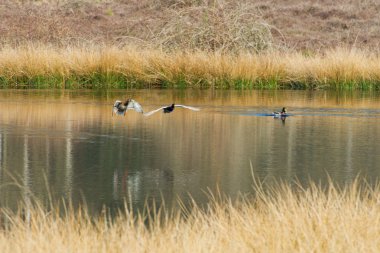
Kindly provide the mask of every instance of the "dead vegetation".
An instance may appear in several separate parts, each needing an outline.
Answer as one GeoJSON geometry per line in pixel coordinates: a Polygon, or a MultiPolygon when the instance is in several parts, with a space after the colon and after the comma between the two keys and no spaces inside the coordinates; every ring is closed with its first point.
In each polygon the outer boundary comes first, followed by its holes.
{"type": "Polygon", "coordinates": [[[2,44],[18,45],[27,42],[35,42],[60,46],[91,43],[122,46],[132,44],[143,46],[168,49],[177,48],[211,50],[238,50],[260,51],[266,49],[281,49],[303,51],[316,51],[339,46],[344,46],[377,49],[380,39],[380,18],[377,14],[380,9],[380,2],[373,0],[360,1],[348,0],[341,0],[334,2],[323,0],[314,1],[290,0],[263,0],[257,1],[241,0],[237,1],[229,0],[103,0],[97,1],[83,0],[5,0],[0,3],[0,35],[2,44]]]}
{"type": "Polygon", "coordinates": [[[302,53],[290,52],[280,52],[225,54],[220,52],[190,51],[178,51],[167,53],[160,50],[141,50],[135,47],[127,46],[121,48],[114,46],[103,47],[94,45],[85,47],[62,47],[31,45],[17,48],[5,47],[0,50],[0,87],[9,88],[157,88],[182,88],[186,87],[199,88],[228,88],[243,89],[256,88],[279,89],[322,89],[326,88],[337,89],[380,89],[380,55],[372,52],[350,49],[342,49],[328,50],[324,54],[306,55],[302,53]]]}
{"type": "Polygon", "coordinates": [[[13,252],[108,252],[112,253],[123,252],[379,252],[380,219],[379,186],[360,185],[360,181],[355,181],[342,188],[336,187],[331,183],[326,188],[313,184],[306,188],[299,186],[293,187],[286,183],[266,190],[258,184],[255,198],[246,197],[233,201],[227,198],[210,196],[210,202],[205,209],[197,206],[174,212],[161,208],[152,207],[145,212],[120,211],[119,215],[112,219],[107,211],[96,217],[91,217],[85,208],[76,211],[67,207],[63,213],[53,206],[50,212],[39,203],[25,207],[23,211],[15,212],[1,209],[0,251],[4,253],[13,252]]]}

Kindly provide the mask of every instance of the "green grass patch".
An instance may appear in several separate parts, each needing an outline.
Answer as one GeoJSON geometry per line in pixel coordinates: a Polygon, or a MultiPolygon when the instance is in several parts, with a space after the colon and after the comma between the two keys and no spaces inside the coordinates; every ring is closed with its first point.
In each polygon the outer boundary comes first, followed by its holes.
{"type": "Polygon", "coordinates": [[[83,75],[77,75],[73,74],[67,77],[62,75],[30,76],[25,75],[8,77],[0,76],[0,88],[41,89],[130,89],[135,88],[139,89],[154,88],[161,88],[165,89],[176,88],[180,89],[191,88],[201,88],[234,89],[241,90],[248,89],[291,89],[295,90],[300,89],[323,89],[346,90],[380,90],[380,80],[368,80],[364,79],[354,80],[326,80],[320,81],[311,79],[307,80],[294,80],[282,81],[275,77],[267,79],[260,78],[255,80],[240,78],[236,79],[220,78],[207,79],[203,78],[187,78],[183,75],[174,76],[171,80],[163,78],[145,80],[132,75],[127,75],[119,73],[107,73],[107,74],[95,72],[95,73],[83,75]]]}

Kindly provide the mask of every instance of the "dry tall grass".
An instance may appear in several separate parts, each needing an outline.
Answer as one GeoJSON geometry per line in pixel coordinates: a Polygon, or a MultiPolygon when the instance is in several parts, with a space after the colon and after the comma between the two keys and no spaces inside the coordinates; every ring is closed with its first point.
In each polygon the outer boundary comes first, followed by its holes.
{"type": "Polygon", "coordinates": [[[2,212],[3,228],[0,232],[0,251],[4,253],[11,252],[156,252],[380,252],[380,187],[359,186],[358,180],[340,190],[331,184],[324,189],[314,184],[306,188],[294,187],[284,184],[267,192],[258,186],[256,198],[243,198],[235,202],[225,199],[211,198],[211,203],[206,210],[195,206],[191,211],[183,213],[178,212],[170,213],[163,210],[157,211],[155,216],[146,216],[125,211],[112,221],[105,213],[97,218],[90,218],[85,210],[77,211],[69,209],[63,217],[58,211],[48,212],[37,205],[30,211],[30,215],[2,212]]]}
{"type": "Polygon", "coordinates": [[[0,51],[0,84],[4,87],[34,87],[87,88],[166,87],[201,87],[234,88],[322,88],[378,89],[380,85],[380,55],[354,49],[337,49],[314,55],[304,55],[300,53],[287,53],[275,51],[259,54],[224,54],[215,52],[193,51],[167,53],[157,50],[142,50],[135,47],[70,47],[62,48],[33,45],[15,48],[9,47],[3,47],[0,51]]]}

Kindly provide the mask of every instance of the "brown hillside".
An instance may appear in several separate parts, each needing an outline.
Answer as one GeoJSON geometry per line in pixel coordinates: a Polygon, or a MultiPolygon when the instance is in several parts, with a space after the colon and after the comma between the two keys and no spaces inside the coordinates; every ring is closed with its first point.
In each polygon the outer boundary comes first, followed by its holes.
{"type": "Polygon", "coordinates": [[[63,45],[86,42],[121,45],[131,43],[135,44],[182,48],[186,47],[206,49],[249,49],[284,48],[300,50],[317,50],[340,46],[352,46],[377,49],[380,41],[380,1],[372,0],[340,0],[336,1],[320,0],[261,0],[257,1],[243,0],[238,1],[230,0],[96,0],[40,0],[3,0],[0,4],[0,39],[3,44],[18,44],[30,41],[63,45]]]}

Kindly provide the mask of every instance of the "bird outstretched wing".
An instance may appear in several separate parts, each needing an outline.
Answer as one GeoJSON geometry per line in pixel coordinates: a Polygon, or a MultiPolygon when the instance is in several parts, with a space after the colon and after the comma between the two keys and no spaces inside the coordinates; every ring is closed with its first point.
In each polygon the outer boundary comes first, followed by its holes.
{"type": "Polygon", "coordinates": [[[151,111],[143,114],[145,116],[150,116],[159,111],[162,110],[168,106],[164,106],[162,107],[161,107],[157,109],[151,111]]]}
{"type": "MultiPolygon", "coordinates": [[[[167,106],[163,106],[161,107],[156,109],[149,112],[142,114],[145,116],[150,116],[159,111],[164,110],[162,109],[169,107],[167,106]]],[[[200,109],[195,107],[182,105],[175,105],[175,107],[180,107],[188,109],[195,111],[200,111],[200,109]]]]}
{"type": "Polygon", "coordinates": [[[134,100],[132,98],[128,104],[127,109],[134,109],[136,112],[143,113],[143,109],[141,105],[137,102],[134,100]]]}
{"type": "Polygon", "coordinates": [[[188,109],[195,111],[200,111],[200,109],[195,107],[183,105],[175,105],[175,107],[180,107],[188,109]]]}

